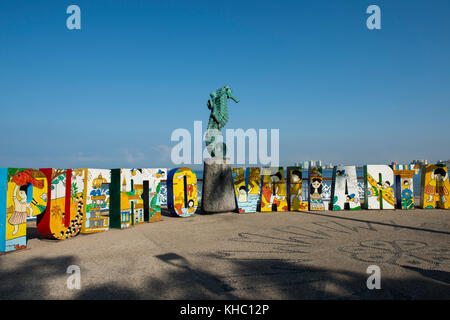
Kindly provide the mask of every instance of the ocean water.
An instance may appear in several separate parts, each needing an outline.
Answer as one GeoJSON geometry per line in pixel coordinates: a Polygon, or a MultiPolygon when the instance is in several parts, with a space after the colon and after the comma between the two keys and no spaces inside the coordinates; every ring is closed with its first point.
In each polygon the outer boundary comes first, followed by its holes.
{"type": "MultiPolygon", "coordinates": [[[[364,176],[364,172],[362,168],[357,169],[358,184],[359,198],[364,200],[364,184],[363,180],[364,176]]],[[[331,180],[324,180],[323,185],[323,197],[324,201],[331,201],[331,180]]],[[[201,202],[202,188],[203,170],[194,170],[197,176],[198,182],[198,199],[199,203],[201,202]]],[[[418,196],[420,191],[421,175],[420,169],[418,174],[414,176],[413,181],[414,195],[418,196]]],[[[166,198],[167,200],[166,191],[166,185],[163,181],[161,191],[161,205],[167,205],[166,198]]],[[[303,181],[303,200],[307,201],[308,181],[303,181]]],[[[333,169],[323,169],[323,177],[332,179],[333,169]]],[[[303,178],[308,178],[309,174],[308,170],[303,170],[303,178]]],[[[285,167],[284,172],[285,178],[287,175],[287,171],[285,167]]],[[[394,189],[395,191],[395,184],[394,189]]]]}

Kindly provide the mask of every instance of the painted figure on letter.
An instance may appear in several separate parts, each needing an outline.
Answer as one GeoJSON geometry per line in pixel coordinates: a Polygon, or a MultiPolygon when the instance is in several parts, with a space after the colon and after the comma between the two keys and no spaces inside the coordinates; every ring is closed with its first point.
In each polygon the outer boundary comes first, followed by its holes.
{"type": "Polygon", "coordinates": [[[447,201],[446,196],[450,193],[445,186],[445,182],[448,178],[448,174],[443,168],[439,167],[435,168],[431,174],[431,180],[425,188],[425,192],[429,197],[426,202],[433,202],[433,197],[435,196],[439,198],[440,196],[440,200],[443,204],[447,201]]]}

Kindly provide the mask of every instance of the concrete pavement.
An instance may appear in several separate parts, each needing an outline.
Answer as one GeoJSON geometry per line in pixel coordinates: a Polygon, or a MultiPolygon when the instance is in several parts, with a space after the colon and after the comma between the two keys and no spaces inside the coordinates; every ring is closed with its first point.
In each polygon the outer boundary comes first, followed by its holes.
{"type": "Polygon", "coordinates": [[[197,215],[187,218],[163,217],[161,222],[140,225],[126,230],[112,230],[102,233],[86,235],[63,241],[41,240],[30,223],[28,249],[0,255],[0,299],[262,299],[450,299],[450,210],[415,210],[411,211],[396,210],[348,212],[288,212],[270,213],[197,215]],[[81,271],[81,290],[68,290],[66,283],[69,276],[66,272],[69,265],[78,265],[81,271]],[[369,275],[366,271],[369,265],[378,265],[381,271],[381,290],[368,290],[366,284],[369,275]]]}

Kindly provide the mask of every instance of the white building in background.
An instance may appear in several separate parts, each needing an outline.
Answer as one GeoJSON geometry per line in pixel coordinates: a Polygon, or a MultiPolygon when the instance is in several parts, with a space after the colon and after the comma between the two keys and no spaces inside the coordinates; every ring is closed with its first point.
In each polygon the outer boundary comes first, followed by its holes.
{"type": "Polygon", "coordinates": [[[323,164],[321,160],[306,160],[301,163],[304,170],[307,170],[313,167],[317,167],[322,166],[323,169],[332,169],[334,168],[334,164],[332,163],[323,164]]]}
{"type": "Polygon", "coordinates": [[[309,165],[308,161],[303,161],[303,169],[309,169],[309,165]]]}
{"type": "Polygon", "coordinates": [[[313,167],[322,166],[322,161],[320,160],[306,160],[308,161],[303,161],[303,169],[308,169],[313,167]]]}
{"type": "Polygon", "coordinates": [[[309,165],[310,169],[312,167],[321,166],[321,161],[319,160],[311,160],[309,161],[309,165]]]}
{"type": "Polygon", "coordinates": [[[410,163],[415,164],[426,165],[428,164],[428,160],[421,159],[419,160],[414,160],[410,163]]]}

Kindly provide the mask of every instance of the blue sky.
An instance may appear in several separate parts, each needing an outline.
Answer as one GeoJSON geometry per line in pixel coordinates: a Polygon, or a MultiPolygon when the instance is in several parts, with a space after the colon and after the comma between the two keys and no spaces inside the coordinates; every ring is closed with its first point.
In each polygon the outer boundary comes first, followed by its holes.
{"type": "Polygon", "coordinates": [[[283,165],[310,159],[346,164],[387,163],[393,160],[408,162],[413,159],[450,159],[450,36],[450,1],[378,1],[319,0],[315,1],[132,1],[19,1],[5,0],[0,2],[0,167],[174,167],[170,160],[171,134],[175,128],[193,129],[193,120],[203,120],[205,127],[209,114],[206,104],[210,92],[226,84],[231,86],[241,103],[230,102],[230,120],[226,128],[280,129],[280,158],[283,165]],[[381,30],[368,30],[366,8],[373,3],[381,7],[381,30]],[[74,3],[81,8],[81,30],[68,30],[66,8],[74,3]]]}

